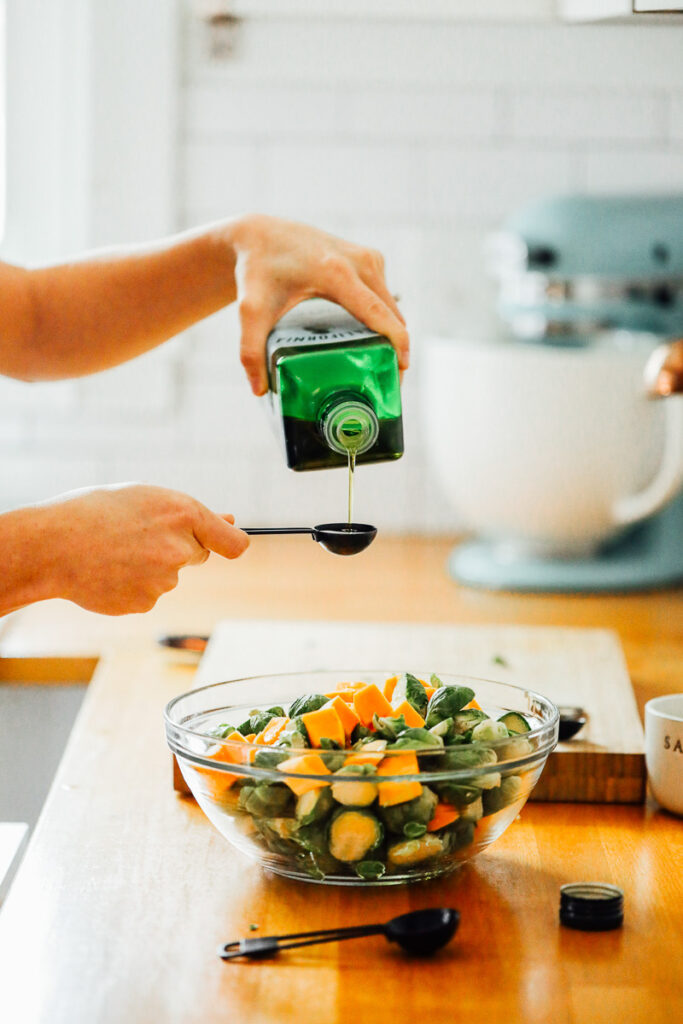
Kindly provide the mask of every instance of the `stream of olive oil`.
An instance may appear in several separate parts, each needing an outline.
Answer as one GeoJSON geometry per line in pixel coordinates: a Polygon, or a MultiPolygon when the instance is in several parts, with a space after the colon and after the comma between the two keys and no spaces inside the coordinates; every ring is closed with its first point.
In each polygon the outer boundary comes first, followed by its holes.
{"type": "Polygon", "coordinates": [[[348,524],[352,524],[353,500],[353,492],[354,474],[356,459],[356,451],[347,450],[348,458],[348,524]]]}

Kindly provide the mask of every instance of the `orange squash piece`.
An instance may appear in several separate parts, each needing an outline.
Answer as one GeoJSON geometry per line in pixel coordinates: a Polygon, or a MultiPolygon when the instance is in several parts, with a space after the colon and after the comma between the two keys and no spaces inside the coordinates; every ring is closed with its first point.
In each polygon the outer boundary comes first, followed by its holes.
{"type": "MultiPolygon", "coordinates": [[[[325,775],[332,774],[319,755],[315,754],[308,754],[290,758],[277,764],[277,770],[288,774],[317,775],[325,775]]],[[[329,783],[316,779],[310,779],[284,778],[284,782],[297,796],[314,789],[321,788],[329,783]]]]}
{"type": "MultiPolygon", "coordinates": [[[[289,722],[288,716],[279,716],[272,719],[263,731],[259,734],[262,738],[261,742],[268,744],[273,744],[289,722]]],[[[255,742],[259,742],[258,736],[255,742]]]]}
{"type": "Polygon", "coordinates": [[[453,823],[459,816],[458,810],[450,804],[440,802],[436,805],[434,816],[427,825],[427,832],[437,831],[453,823]]]}
{"type": "Polygon", "coordinates": [[[430,685],[423,682],[424,689],[427,696],[429,699],[436,692],[436,688],[430,685]]]}
{"type": "Polygon", "coordinates": [[[353,730],[360,721],[353,708],[337,694],[327,705],[324,705],[322,711],[329,707],[334,709],[340,720],[346,737],[350,737],[353,730]]]}
{"type": "Polygon", "coordinates": [[[481,706],[477,703],[476,699],[472,699],[469,703],[464,706],[462,710],[467,710],[471,709],[482,710],[481,706]]]}
{"type": "Polygon", "coordinates": [[[375,684],[368,684],[356,692],[353,699],[353,708],[363,725],[370,727],[372,723],[373,715],[376,714],[381,717],[393,715],[393,710],[391,705],[375,684]]]}
{"type": "Polygon", "coordinates": [[[379,765],[385,756],[384,751],[388,742],[384,740],[373,740],[368,743],[363,745],[362,749],[349,755],[345,761],[345,765],[364,765],[362,764],[379,765]]]}
{"type": "Polygon", "coordinates": [[[340,682],[332,691],[329,691],[324,695],[331,699],[338,696],[347,703],[352,703],[354,695],[357,691],[367,685],[365,682],[361,681],[340,682]]]}
{"type": "MultiPolygon", "coordinates": [[[[380,806],[390,806],[407,801],[419,796],[422,792],[422,784],[416,781],[378,783],[379,796],[378,801],[380,806]]],[[[415,775],[420,773],[416,754],[412,752],[385,757],[377,770],[376,777],[387,776],[415,775]]]]}
{"type": "Polygon", "coordinates": [[[407,725],[411,727],[423,727],[425,724],[425,720],[413,707],[406,699],[393,710],[393,717],[398,717],[403,715],[407,725]]]}
{"type": "Polygon", "coordinates": [[[395,675],[388,678],[385,683],[383,688],[383,692],[388,701],[392,700],[393,693],[395,688],[398,681],[398,677],[399,676],[395,675]]]}
{"type": "MultiPolygon", "coordinates": [[[[234,773],[213,770],[205,767],[193,766],[195,771],[207,777],[207,787],[208,795],[215,799],[219,799],[241,776],[234,773]]],[[[238,750],[221,745],[214,753],[207,755],[209,759],[223,763],[238,763],[243,762],[247,759],[242,755],[248,755],[252,752],[238,750]]],[[[243,735],[235,730],[224,739],[246,745],[247,741],[243,735]]]]}
{"type": "Polygon", "coordinates": [[[304,713],[301,717],[308,733],[311,745],[315,747],[320,747],[322,738],[327,738],[334,741],[341,747],[345,746],[346,738],[343,724],[335,708],[327,706],[312,712],[304,713]]]}

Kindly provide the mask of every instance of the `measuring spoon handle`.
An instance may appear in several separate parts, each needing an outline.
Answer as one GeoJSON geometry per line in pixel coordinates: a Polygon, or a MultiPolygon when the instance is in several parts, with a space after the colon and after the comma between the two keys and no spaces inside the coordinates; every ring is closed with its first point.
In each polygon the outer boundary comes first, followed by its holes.
{"type": "Polygon", "coordinates": [[[315,944],[339,941],[346,939],[385,933],[385,925],[365,925],[353,927],[331,929],[258,938],[250,938],[228,943],[219,948],[219,956],[225,960],[241,957],[258,957],[267,956],[282,950],[315,944]]]}
{"type": "Polygon", "coordinates": [[[314,532],[312,528],[300,527],[261,528],[257,528],[237,527],[249,535],[270,535],[293,534],[306,534],[313,535],[314,532]]]}

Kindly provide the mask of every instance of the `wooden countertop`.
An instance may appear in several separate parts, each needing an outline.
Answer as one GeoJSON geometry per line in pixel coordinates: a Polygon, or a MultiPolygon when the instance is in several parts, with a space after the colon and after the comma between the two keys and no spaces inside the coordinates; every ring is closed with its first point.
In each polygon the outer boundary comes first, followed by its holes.
{"type": "Polygon", "coordinates": [[[683,1003],[683,891],[683,823],[653,806],[529,805],[497,843],[449,879],[407,888],[363,891],[311,886],[270,877],[225,844],[192,801],[172,795],[161,716],[164,702],[191,685],[193,667],[177,663],[153,643],[160,632],[207,632],[224,617],[317,618],[593,626],[614,628],[621,637],[639,705],[656,694],[683,691],[683,590],[617,597],[500,596],[456,587],[443,570],[452,541],[380,538],[359,560],[334,559],[304,539],[258,539],[245,557],[230,565],[217,559],[182,574],[180,586],[147,615],[107,620],[60,601],[34,606],[9,619],[0,638],[0,679],[89,676],[100,659],[38,829],[0,917],[0,998],[13,1024],[158,1024],[208,1024],[228,1020],[246,1024],[279,1024],[305,1018],[315,1024],[344,1024],[388,1018],[400,1024],[423,1016],[543,1024],[670,1023],[683,1003]],[[272,961],[224,964],[214,955],[218,943],[247,934],[253,922],[258,934],[384,919],[408,909],[436,904],[458,906],[463,917],[454,942],[431,961],[409,960],[382,939],[371,938],[295,951],[272,961]],[[559,885],[580,878],[618,883],[625,890],[625,926],[620,931],[594,934],[570,931],[558,925],[559,885]]]}

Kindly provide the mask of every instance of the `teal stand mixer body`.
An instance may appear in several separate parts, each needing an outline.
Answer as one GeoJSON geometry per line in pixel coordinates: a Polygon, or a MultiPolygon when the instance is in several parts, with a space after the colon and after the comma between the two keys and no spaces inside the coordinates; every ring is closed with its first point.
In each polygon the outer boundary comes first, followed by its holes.
{"type": "MultiPolygon", "coordinates": [[[[562,196],[534,202],[511,216],[491,245],[493,269],[500,283],[500,314],[510,332],[510,344],[586,348],[603,331],[649,332],[666,340],[683,337],[683,196],[626,196],[620,197],[562,196]]],[[[463,542],[450,556],[450,574],[463,583],[493,589],[536,592],[616,592],[668,586],[683,582],[683,494],[681,490],[662,510],[616,536],[596,552],[586,556],[507,559],[486,538],[463,542]]]]}

